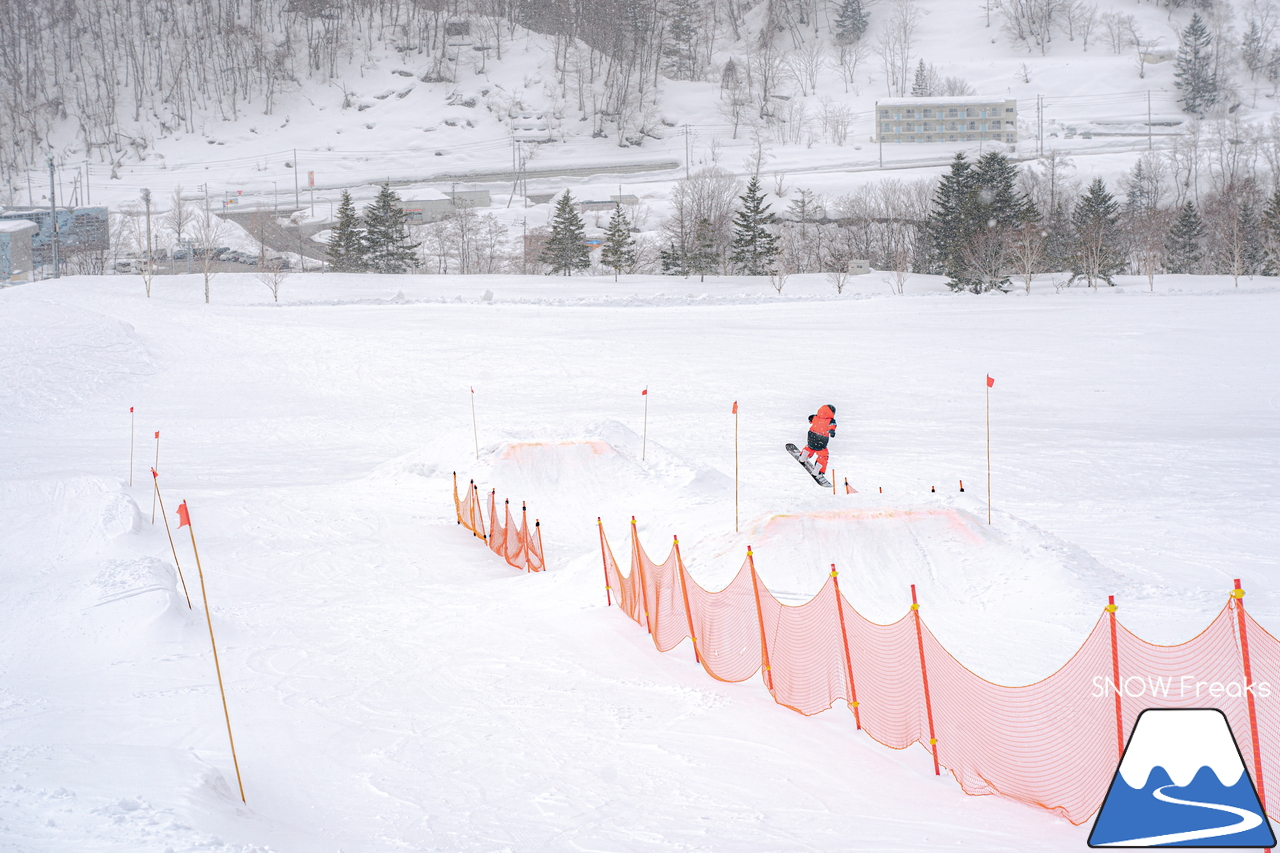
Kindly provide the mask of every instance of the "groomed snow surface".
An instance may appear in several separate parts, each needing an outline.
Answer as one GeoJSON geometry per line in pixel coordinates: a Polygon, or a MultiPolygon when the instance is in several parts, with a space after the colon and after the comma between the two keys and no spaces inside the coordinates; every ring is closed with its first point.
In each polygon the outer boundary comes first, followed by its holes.
{"type": "Polygon", "coordinates": [[[821,277],[793,277],[780,297],[757,280],[292,276],[277,303],[253,275],[218,277],[207,307],[198,277],[157,277],[150,300],[138,278],[75,278],[0,289],[0,851],[15,851],[779,851],[1083,850],[1089,828],[995,797],[966,797],[919,746],[896,753],[865,738],[842,707],[808,719],[774,704],[759,680],[727,685],[706,677],[687,644],[666,655],[604,598],[596,516],[623,558],[630,515],[657,559],[678,533],[692,575],[708,587],[729,580],[751,543],[766,585],[794,603],[817,591],[833,561],[850,602],[877,621],[901,616],[917,583],[924,617],[951,651],[982,676],[1011,685],[1041,678],[1068,659],[1114,593],[1125,625],[1153,642],[1183,642],[1204,627],[1240,576],[1253,615],[1280,632],[1280,393],[1276,387],[1280,281],[1203,278],[1123,279],[1116,289],[953,296],[935,279],[914,276],[902,297],[873,275],[837,294],[821,277]],[[549,572],[518,574],[453,522],[451,471],[541,518],[549,572]],[[196,609],[188,610],[148,486],[157,429],[166,506],[188,500],[203,563],[248,805],[239,802],[186,528],[174,538],[196,609]],[[822,402],[839,407],[831,466],[858,494],[823,492],[782,452],[822,402]],[[991,399],[994,524],[985,524],[985,374],[996,377],[991,399]],[[733,401],[741,408],[741,533],[733,532],[733,401]],[[129,486],[129,406],[138,408],[133,486],[129,486]],[[649,388],[647,443],[641,460],[643,388],[649,388]],[[471,429],[471,386],[479,425],[479,461],[471,429]]]}

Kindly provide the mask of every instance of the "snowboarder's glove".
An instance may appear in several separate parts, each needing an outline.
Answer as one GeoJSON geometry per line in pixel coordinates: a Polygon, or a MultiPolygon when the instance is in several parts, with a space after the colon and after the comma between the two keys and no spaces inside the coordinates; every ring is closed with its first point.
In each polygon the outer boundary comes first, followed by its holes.
{"type": "Polygon", "coordinates": [[[834,438],[835,434],[835,431],[836,430],[832,429],[828,431],[828,437],[833,438],[834,438]]]}
{"type": "Polygon", "coordinates": [[[811,423],[814,419],[815,415],[811,414],[808,418],[808,422],[811,423]]]}

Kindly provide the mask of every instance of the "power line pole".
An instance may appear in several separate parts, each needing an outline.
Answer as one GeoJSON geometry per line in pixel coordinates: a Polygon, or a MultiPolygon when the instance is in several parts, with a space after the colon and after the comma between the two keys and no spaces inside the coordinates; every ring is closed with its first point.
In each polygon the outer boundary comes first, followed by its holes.
{"type": "MultiPolygon", "coordinates": [[[[151,194],[149,189],[144,188],[141,193],[142,198],[145,204],[146,214],[147,248],[147,276],[153,275],[153,259],[151,221],[151,194]]],[[[150,286],[150,279],[147,279],[148,289],[150,286]]]]}
{"type": "Polygon", "coordinates": [[[48,162],[50,181],[50,202],[52,233],[52,258],[54,270],[54,278],[60,278],[60,244],[55,191],[55,169],[53,157],[49,155],[48,162]]]}
{"type": "Polygon", "coordinates": [[[296,147],[293,151],[294,157],[293,162],[295,181],[295,209],[300,209],[299,179],[298,175],[299,169],[299,165],[297,157],[296,147]]]}
{"type": "Polygon", "coordinates": [[[1148,131],[1148,149],[1150,153],[1153,149],[1152,120],[1151,97],[1150,89],[1147,92],[1148,131]]]}

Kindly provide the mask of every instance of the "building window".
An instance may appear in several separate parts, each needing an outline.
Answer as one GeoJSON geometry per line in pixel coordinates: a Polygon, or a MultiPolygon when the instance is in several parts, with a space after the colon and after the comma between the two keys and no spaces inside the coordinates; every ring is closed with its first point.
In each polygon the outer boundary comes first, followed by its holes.
{"type": "Polygon", "coordinates": [[[933,110],[926,108],[923,112],[923,117],[928,119],[933,117],[933,110]]]}
{"type": "Polygon", "coordinates": [[[894,112],[894,120],[897,121],[901,120],[901,115],[902,114],[894,112]]]}
{"type": "Polygon", "coordinates": [[[968,125],[968,130],[972,131],[976,130],[977,124],[976,126],[976,122],[969,122],[968,125]]]}
{"type": "Polygon", "coordinates": [[[882,128],[883,132],[888,133],[890,132],[890,126],[887,122],[881,126],[883,127],[882,128]]]}
{"type": "Polygon", "coordinates": [[[955,134],[950,134],[948,137],[948,141],[954,142],[957,138],[955,134]]]}
{"type": "Polygon", "coordinates": [[[889,118],[889,111],[887,110],[880,110],[881,118],[885,119],[889,118]]]}
{"type": "Polygon", "coordinates": [[[1016,142],[1016,135],[1011,133],[1007,135],[1007,141],[1011,143],[1016,142]]]}
{"type": "Polygon", "coordinates": [[[901,127],[899,126],[895,126],[894,129],[894,133],[901,133],[901,127]]]}
{"type": "Polygon", "coordinates": [[[1010,114],[1014,113],[1014,108],[1006,108],[1005,111],[1006,114],[1010,114]]]}
{"type": "Polygon", "coordinates": [[[928,142],[932,142],[932,136],[926,136],[925,141],[928,142]]]}

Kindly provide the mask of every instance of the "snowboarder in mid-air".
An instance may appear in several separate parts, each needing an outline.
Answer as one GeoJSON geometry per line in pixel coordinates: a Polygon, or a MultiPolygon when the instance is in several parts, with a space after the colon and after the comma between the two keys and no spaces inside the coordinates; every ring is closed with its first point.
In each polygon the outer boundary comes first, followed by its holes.
{"type": "Polygon", "coordinates": [[[835,414],[837,409],[832,405],[828,404],[820,407],[817,413],[809,416],[809,428],[806,447],[801,451],[793,444],[788,444],[787,449],[809,472],[818,483],[825,486],[831,486],[825,475],[829,456],[827,448],[829,440],[835,436],[836,428],[835,414]],[[817,464],[816,471],[812,463],[815,457],[817,464]]]}

